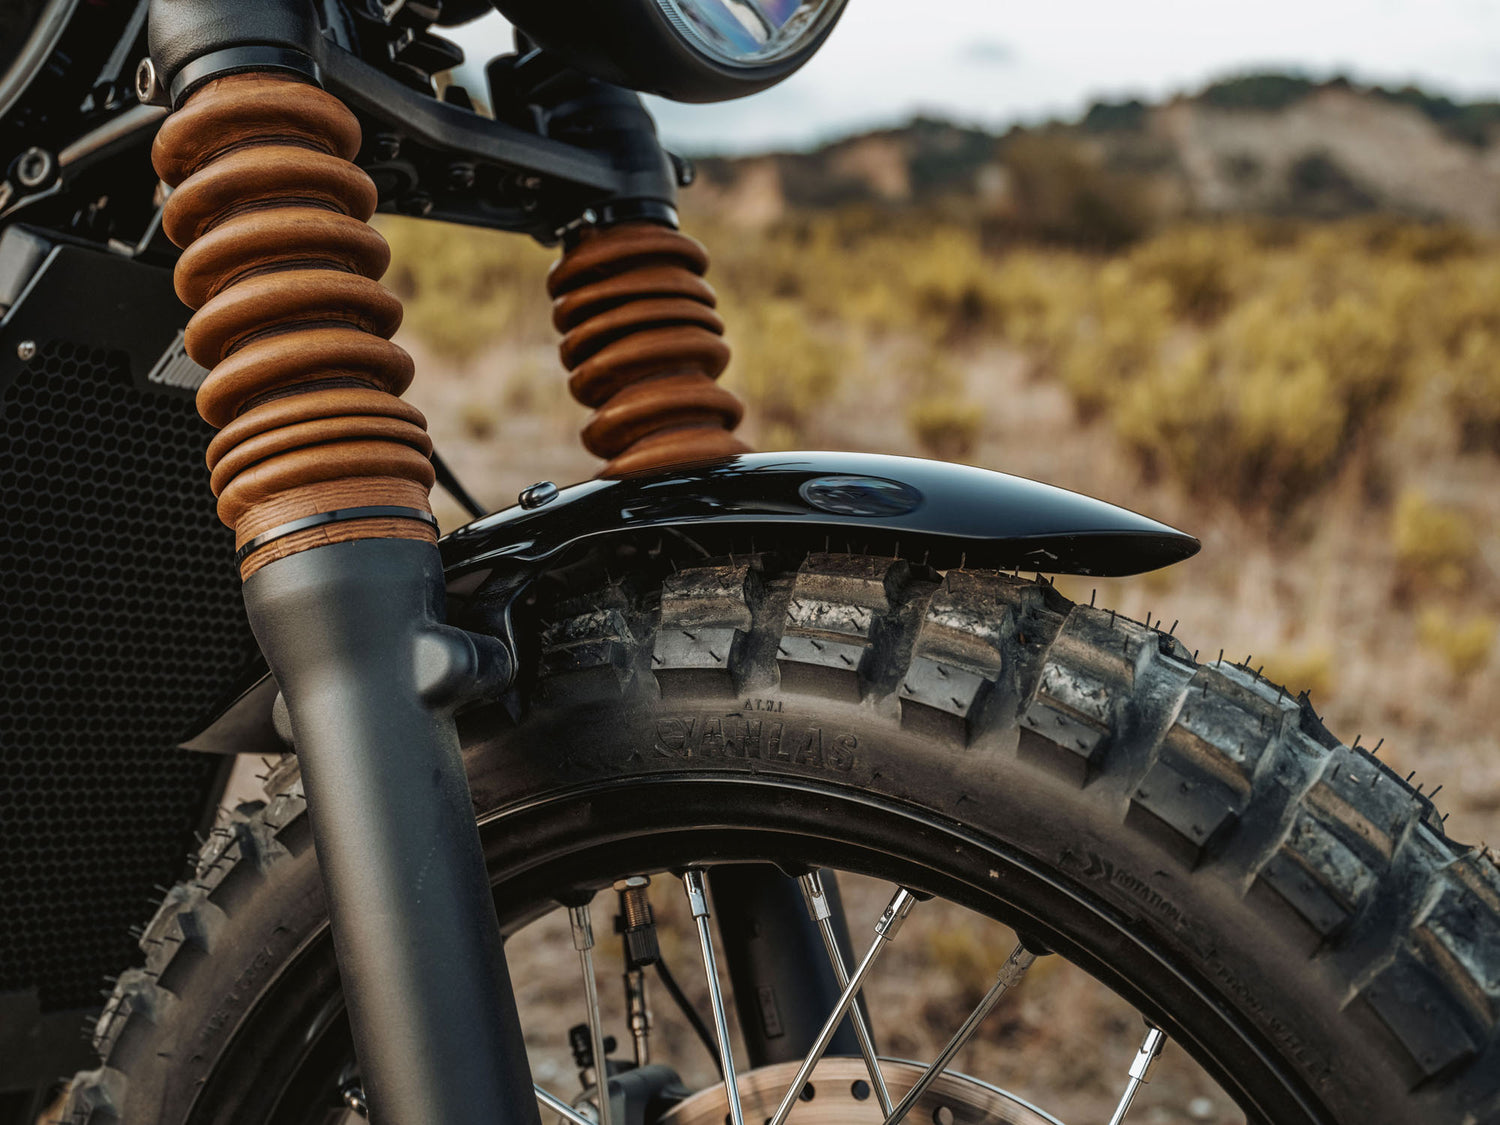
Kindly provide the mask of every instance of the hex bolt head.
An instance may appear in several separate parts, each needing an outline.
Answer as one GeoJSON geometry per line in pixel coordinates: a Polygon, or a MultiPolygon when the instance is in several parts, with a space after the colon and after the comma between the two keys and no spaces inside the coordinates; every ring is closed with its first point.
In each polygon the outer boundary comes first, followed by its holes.
{"type": "Polygon", "coordinates": [[[543,481],[534,484],[522,490],[518,496],[518,503],[523,509],[532,510],[542,507],[556,499],[560,491],[559,487],[552,481],[543,481]]]}
{"type": "Polygon", "coordinates": [[[381,133],[376,135],[372,146],[375,157],[381,161],[395,160],[400,154],[401,150],[400,138],[392,133],[381,133]]]}
{"type": "Polygon", "coordinates": [[[434,205],[432,198],[423,192],[416,192],[398,201],[398,209],[401,213],[417,217],[424,217],[432,211],[434,205]]]}
{"type": "Polygon", "coordinates": [[[147,56],[141,59],[137,67],[134,80],[135,92],[139,102],[144,105],[159,104],[166,104],[163,89],[151,58],[147,56]]]}
{"type": "Polygon", "coordinates": [[[459,161],[449,165],[447,176],[448,185],[451,189],[460,191],[472,188],[475,182],[476,170],[472,163],[459,161]]]}
{"type": "Polygon", "coordinates": [[[42,149],[34,146],[27,149],[18,157],[15,167],[16,180],[22,186],[29,189],[38,188],[47,182],[53,174],[54,162],[52,154],[42,149]]]}
{"type": "Polygon", "coordinates": [[[23,361],[29,361],[34,358],[38,350],[35,341],[31,340],[23,340],[18,343],[17,348],[17,357],[23,361]]]}

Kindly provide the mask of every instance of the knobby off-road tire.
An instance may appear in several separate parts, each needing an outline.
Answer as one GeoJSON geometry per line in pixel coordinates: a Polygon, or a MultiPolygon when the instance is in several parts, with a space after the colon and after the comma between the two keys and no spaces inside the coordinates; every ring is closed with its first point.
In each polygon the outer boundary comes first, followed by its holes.
{"type": "MultiPolygon", "coordinates": [[[[1177,639],[1102,609],[1070,604],[1049,585],[991,572],[931,570],[899,559],[828,553],[788,558],[763,551],[576,593],[579,581],[518,614],[520,643],[534,673],[503,700],[462,720],[470,777],[504,925],[514,925],[567,885],[694,861],[780,855],[888,876],[988,911],[1090,969],[1163,1024],[1260,1121],[1349,1125],[1480,1125],[1500,1121],[1500,875],[1490,854],[1448,841],[1435,808],[1368,752],[1340,744],[1308,705],[1238,665],[1197,663],[1177,639]]],[[[338,1016],[337,985],[295,758],[271,772],[265,802],[241,806],[201,849],[194,877],[174,887],[140,939],[146,963],[121,975],[94,1034],[103,1065],[75,1079],[69,1109],[78,1124],[282,1121],[290,1099],[327,1096],[336,1057],[318,1058],[307,1028],[338,1016]]]]}

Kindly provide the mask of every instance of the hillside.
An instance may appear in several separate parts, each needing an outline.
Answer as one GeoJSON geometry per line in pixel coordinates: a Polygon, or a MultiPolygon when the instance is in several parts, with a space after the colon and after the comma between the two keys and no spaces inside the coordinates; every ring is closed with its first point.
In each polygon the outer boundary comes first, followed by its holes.
{"type": "Polygon", "coordinates": [[[1484,230],[1500,229],[1500,103],[1461,104],[1414,89],[1395,90],[1274,75],[1233,78],[1155,106],[1136,101],[1096,104],[1077,122],[1014,129],[1002,135],[946,121],[919,118],[901,127],[845,138],[812,152],[702,159],[694,203],[739,223],[757,226],[773,223],[792,210],[872,203],[897,208],[939,202],[978,213],[1003,230],[1098,244],[1119,244],[1177,218],[1233,215],[1332,219],[1377,212],[1460,223],[1484,230]]]}

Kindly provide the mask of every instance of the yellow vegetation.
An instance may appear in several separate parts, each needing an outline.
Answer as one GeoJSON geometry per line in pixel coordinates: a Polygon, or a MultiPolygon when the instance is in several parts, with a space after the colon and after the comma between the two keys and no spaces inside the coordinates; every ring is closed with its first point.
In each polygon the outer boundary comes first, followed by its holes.
{"type": "Polygon", "coordinates": [[[971,455],[983,422],[983,409],[973,402],[946,395],[919,398],[908,410],[908,420],[914,435],[925,452],[935,457],[951,460],[963,460],[971,455]]]}
{"type": "Polygon", "coordinates": [[[1497,622],[1492,616],[1481,613],[1466,613],[1460,620],[1441,607],[1431,607],[1423,611],[1418,621],[1419,636],[1423,644],[1442,660],[1453,677],[1462,681],[1488,665],[1497,630],[1497,622]]]}
{"type": "Polygon", "coordinates": [[[378,227],[392,247],[392,267],[384,280],[404,301],[406,322],[435,353],[463,361],[498,341],[550,339],[554,335],[550,323],[550,302],[545,291],[545,271],[555,254],[528,239],[502,233],[415,220],[382,217],[378,227]]]}
{"type": "Polygon", "coordinates": [[[962,923],[933,931],[928,937],[928,954],[931,963],[959,993],[964,1006],[970,1007],[982,997],[993,982],[999,965],[993,946],[973,922],[966,920],[962,923]]]}
{"type": "Polygon", "coordinates": [[[1399,497],[1392,519],[1392,536],[1400,583],[1406,591],[1427,588],[1452,593],[1460,592],[1468,586],[1479,557],[1478,541],[1470,520],[1462,511],[1432,503],[1418,490],[1408,490],[1399,497]]]}
{"type": "Polygon", "coordinates": [[[796,446],[811,412],[835,393],[848,362],[847,348],[813,324],[798,303],[786,298],[772,298],[757,303],[735,306],[730,324],[734,361],[725,383],[744,396],[757,421],[765,427],[762,444],[770,448],[796,446]]]}
{"type": "MultiPolygon", "coordinates": [[[[728,379],[746,396],[775,444],[798,440],[815,405],[838,392],[862,341],[913,339],[941,349],[987,337],[1022,350],[1040,376],[1060,381],[1084,418],[1099,418],[1115,429],[1145,466],[1201,496],[1280,514],[1369,459],[1417,388],[1432,384],[1470,447],[1500,449],[1500,246],[1465,231],[1378,218],[1320,226],[1243,222],[1176,227],[1110,254],[1023,244],[992,244],[999,235],[974,219],[853,208],[795,216],[753,237],[706,222],[688,224],[714,251],[714,271],[735,356],[728,379]]],[[[553,253],[517,237],[404,221],[384,222],[396,256],[390,282],[406,300],[409,328],[444,354],[462,358],[501,341],[535,342],[552,337],[543,277],[553,253]]],[[[928,449],[963,450],[977,426],[970,409],[956,401],[914,410],[910,423],[928,449]]]]}
{"type": "Polygon", "coordinates": [[[1327,648],[1318,646],[1277,652],[1264,657],[1263,675],[1272,682],[1284,686],[1294,695],[1305,692],[1316,699],[1327,699],[1333,692],[1336,685],[1333,656],[1327,648]]]}

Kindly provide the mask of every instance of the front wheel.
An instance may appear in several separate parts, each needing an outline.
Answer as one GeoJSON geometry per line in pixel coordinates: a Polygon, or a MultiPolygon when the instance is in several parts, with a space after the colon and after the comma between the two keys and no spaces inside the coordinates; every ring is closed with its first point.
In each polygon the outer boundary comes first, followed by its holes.
{"type": "MultiPolygon", "coordinates": [[[[1103,981],[1198,1060],[1251,1121],[1291,1125],[1441,1125],[1500,1121],[1500,874],[1489,854],[1449,842],[1433,807],[1366,751],[1340,745],[1306,704],[1237,665],[1200,664],[1172,637],[1099,608],[1071,604],[1045,582],[965,569],[939,573],[902,558],[764,551],[674,567],[665,552],[636,554],[626,581],[590,581],[618,559],[581,561],[516,612],[528,680],[462,722],[469,776],[504,931],[516,934],[564,902],[623,877],[750,861],[835,869],[910,888],[996,920],[1103,981]]],[[[175,887],[142,936],[145,966],[123,974],[96,1031],[103,1065],[73,1081],[71,1121],[143,1124],[332,1121],[357,1081],[294,758],[271,773],[265,802],[242,807],[205,845],[194,878],[175,887]]],[[[989,1087],[949,1073],[929,1120],[1056,1121],[989,1087]]],[[[834,1117],[877,1121],[859,1095],[858,1062],[829,1059],[819,1071],[853,1092],[834,1117]]],[[[658,1119],[718,1122],[725,1106],[706,1089],[658,1119]]],[[[787,1076],[769,1066],[742,1076],[742,1096],[759,1108],[787,1076]]],[[[906,1035],[870,1005],[875,1040],[906,1035]]],[[[893,1092],[921,1068],[889,1062],[893,1092]]],[[[529,1044],[564,1034],[532,1023],[529,1044]]],[[[792,1109],[794,1125],[828,1102],[792,1109]]]]}

